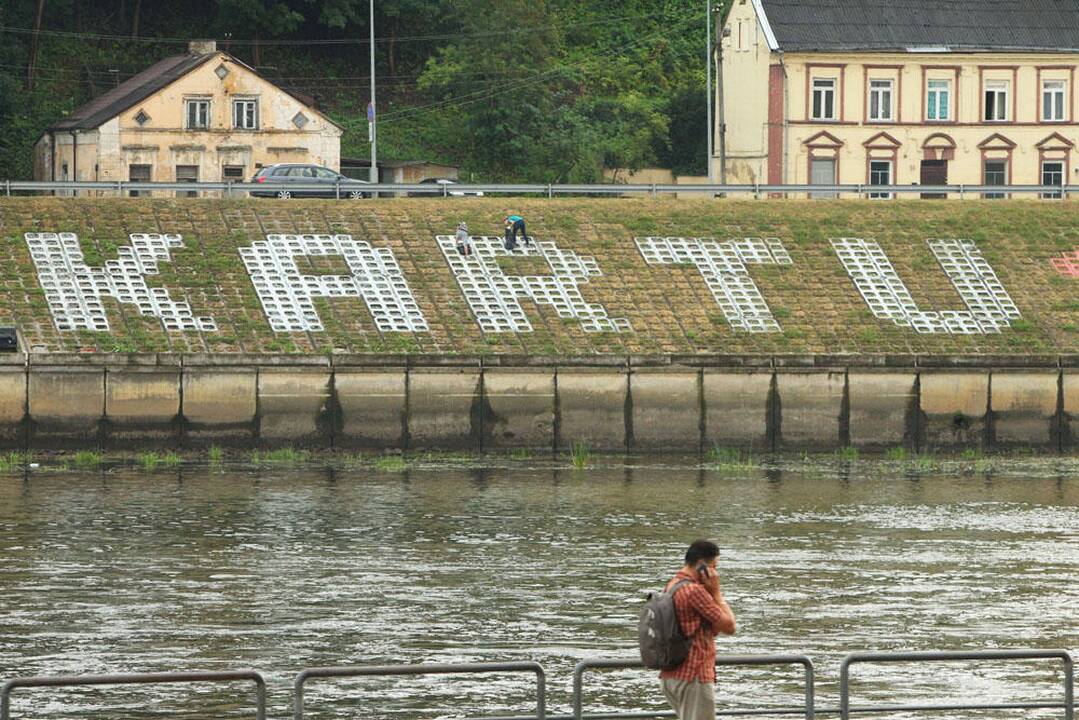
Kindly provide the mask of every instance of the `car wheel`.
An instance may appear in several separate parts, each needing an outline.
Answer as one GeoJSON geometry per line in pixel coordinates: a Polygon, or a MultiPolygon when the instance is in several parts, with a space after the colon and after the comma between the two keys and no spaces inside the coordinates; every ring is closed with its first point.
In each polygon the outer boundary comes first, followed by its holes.
{"type": "Polygon", "coordinates": [[[292,197],[292,193],[287,190],[278,190],[275,196],[279,199],[289,199],[292,197]]]}
{"type": "Polygon", "coordinates": [[[365,197],[365,193],[361,191],[357,190],[347,192],[347,197],[350,199],[361,199],[365,197]]]}

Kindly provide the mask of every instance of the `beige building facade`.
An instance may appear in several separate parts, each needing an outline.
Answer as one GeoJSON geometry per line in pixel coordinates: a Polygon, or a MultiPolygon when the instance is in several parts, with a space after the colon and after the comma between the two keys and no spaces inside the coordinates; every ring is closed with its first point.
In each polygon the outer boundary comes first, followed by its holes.
{"type": "MultiPolygon", "coordinates": [[[[844,0],[735,0],[723,24],[721,62],[723,93],[717,97],[717,156],[712,160],[717,179],[723,165],[728,183],[931,185],[935,184],[1058,185],[1073,182],[1079,172],[1074,151],[1079,137],[1079,103],[1074,82],[1079,59],[1079,4],[1033,0],[1000,17],[997,8],[962,0],[915,0],[890,6],[886,21],[868,20],[867,3],[844,0]],[[1060,16],[1062,4],[1071,10],[1060,16]]],[[[988,197],[1007,197],[1004,189],[988,197]]]]}
{"type": "Polygon", "coordinates": [[[35,180],[194,182],[248,181],[261,166],[282,162],[313,163],[339,169],[341,129],[306,99],[281,89],[258,75],[253,69],[207,42],[191,44],[190,53],[166,58],[75,111],[72,115],[50,127],[35,145],[35,180]]]}

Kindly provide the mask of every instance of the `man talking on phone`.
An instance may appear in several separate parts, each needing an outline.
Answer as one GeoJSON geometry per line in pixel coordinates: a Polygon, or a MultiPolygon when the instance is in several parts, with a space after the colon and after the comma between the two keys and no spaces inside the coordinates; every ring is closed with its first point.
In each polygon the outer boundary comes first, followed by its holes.
{"type": "Polygon", "coordinates": [[[715,636],[719,634],[732,635],[736,632],[736,621],[732,611],[722,594],[716,567],[720,549],[714,542],[696,539],[685,552],[685,564],[667,585],[667,591],[679,582],[683,583],[675,592],[673,599],[677,621],[686,638],[692,639],[685,661],[676,667],[661,671],[660,675],[663,692],[680,720],[715,720],[715,636]]]}

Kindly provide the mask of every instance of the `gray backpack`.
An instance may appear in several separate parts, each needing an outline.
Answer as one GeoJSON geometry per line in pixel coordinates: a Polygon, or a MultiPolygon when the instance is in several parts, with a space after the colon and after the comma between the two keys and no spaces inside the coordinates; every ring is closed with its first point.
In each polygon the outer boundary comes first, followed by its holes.
{"type": "Polygon", "coordinates": [[[639,620],[639,650],[644,666],[648,668],[664,670],[676,668],[684,662],[688,654],[692,639],[685,636],[677,620],[674,602],[674,594],[690,580],[680,580],[669,591],[649,592],[639,620]]]}

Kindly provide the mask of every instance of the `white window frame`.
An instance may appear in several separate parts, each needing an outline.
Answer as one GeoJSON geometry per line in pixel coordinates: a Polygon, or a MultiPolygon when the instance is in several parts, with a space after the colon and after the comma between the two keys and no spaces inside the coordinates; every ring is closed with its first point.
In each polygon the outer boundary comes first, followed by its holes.
{"type": "Polygon", "coordinates": [[[986,80],[983,89],[983,121],[988,122],[1010,122],[1010,80],[986,80]],[[993,93],[992,112],[990,107],[989,96],[993,93]]]}
{"type": "MultiPolygon", "coordinates": [[[[1060,184],[1062,186],[1066,179],[1066,164],[1063,160],[1053,159],[1051,160],[1044,160],[1040,163],[1039,172],[1039,183],[1045,185],[1051,184],[1045,182],[1046,165],[1055,165],[1059,166],[1060,184]]],[[[1062,192],[1058,191],[1057,192],[1041,193],[1040,197],[1043,199],[1062,199],[1062,192]]]]}
{"type": "Polygon", "coordinates": [[[819,121],[835,121],[837,117],[837,90],[838,82],[836,78],[812,78],[811,83],[810,111],[811,119],[819,121]],[[826,106],[825,100],[830,97],[831,103],[831,113],[827,115],[824,111],[826,106]],[[821,114],[817,113],[818,102],[816,101],[819,93],[821,114]]]}
{"type": "MultiPolygon", "coordinates": [[[[886,183],[879,183],[885,185],[890,185],[894,184],[894,162],[890,159],[874,159],[870,158],[868,185],[872,186],[878,183],[873,183],[873,165],[877,163],[885,163],[888,167],[888,175],[886,183]]],[[[892,199],[892,193],[888,192],[870,192],[867,194],[869,199],[892,199]]]]}
{"type": "Polygon", "coordinates": [[[1067,82],[1062,79],[1046,79],[1042,81],[1041,94],[1041,122],[1065,122],[1067,118],[1068,101],[1067,96],[1067,82]]]}
{"type": "MultiPolygon", "coordinates": [[[[993,186],[1003,188],[1007,187],[1010,181],[1008,174],[1008,163],[1006,159],[1000,158],[988,158],[983,161],[983,179],[988,185],[988,170],[986,166],[990,163],[999,163],[1003,168],[1002,172],[1004,183],[999,186],[993,186]]],[[[1005,199],[1007,195],[1005,191],[988,192],[983,194],[983,199],[1005,199]]]]}
{"type": "Polygon", "coordinates": [[[926,93],[926,120],[934,122],[952,122],[952,118],[951,87],[952,83],[951,79],[929,78],[927,82],[926,93]]]}
{"type": "Polygon", "coordinates": [[[241,97],[239,98],[234,98],[232,104],[232,121],[233,129],[244,130],[258,130],[260,126],[260,110],[258,98],[250,97],[241,97]]]}
{"type": "Polygon", "coordinates": [[[211,111],[211,98],[184,98],[184,124],[186,129],[191,130],[198,130],[209,129],[210,125],[211,111]],[[193,123],[192,110],[193,106],[196,108],[193,123]]]}
{"type": "Polygon", "coordinates": [[[894,122],[893,102],[895,82],[891,79],[878,78],[869,80],[869,91],[867,99],[868,107],[868,119],[872,122],[894,122]]]}

